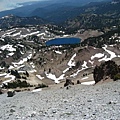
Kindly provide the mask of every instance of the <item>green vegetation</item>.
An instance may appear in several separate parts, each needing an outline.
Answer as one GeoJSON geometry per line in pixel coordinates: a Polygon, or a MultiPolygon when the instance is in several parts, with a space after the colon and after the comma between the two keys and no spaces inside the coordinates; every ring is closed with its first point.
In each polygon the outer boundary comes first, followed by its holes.
{"type": "Polygon", "coordinates": [[[5,88],[14,88],[21,87],[19,88],[31,87],[31,85],[25,81],[24,81],[16,80],[18,81],[14,81],[10,83],[7,84],[9,85],[4,85],[5,88]]]}
{"type": "Polygon", "coordinates": [[[11,70],[11,74],[15,76],[17,78],[21,78],[21,77],[17,70],[13,71],[15,70],[11,70]]]}
{"type": "Polygon", "coordinates": [[[114,81],[119,80],[120,80],[120,73],[116,74],[114,77],[114,81]]]}
{"type": "Polygon", "coordinates": [[[62,26],[65,26],[65,30],[66,34],[71,34],[75,33],[80,29],[84,29],[86,30],[91,29],[95,30],[97,29],[101,31],[106,32],[107,29],[111,30],[116,29],[112,27],[115,26],[119,26],[120,24],[120,8],[119,10],[120,6],[120,3],[116,4],[111,4],[111,2],[107,2],[105,3],[97,4],[93,4],[86,6],[81,7],[81,11],[80,15],[75,18],[71,20],[66,21],[64,25],[62,26]]]}
{"type": "Polygon", "coordinates": [[[38,84],[38,86],[34,88],[36,89],[48,87],[48,86],[42,83],[43,84],[38,84]]]}
{"type": "Polygon", "coordinates": [[[88,45],[89,46],[93,46],[99,48],[103,47],[104,44],[110,45],[113,44],[117,44],[117,41],[115,41],[119,39],[116,37],[119,36],[120,36],[120,26],[118,29],[111,31],[108,32],[100,36],[96,37],[89,38],[85,40],[81,43],[81,46],[85,46],[88,45]],[[113,36],[116,36],[115,38],[111,37],[113,36]]]}
{"type": "Polygon", "coordinates": [[[108,62],[101,63],[101,65],[100,66],[96,66],[93,73],[94,79],[96,83],[100,81],[106,77],[107,76],[108,76],[112,79],[114,80],[118,80],[120,77],[120,69],[118,65],[113,61],[106,61],[108,62]]]}

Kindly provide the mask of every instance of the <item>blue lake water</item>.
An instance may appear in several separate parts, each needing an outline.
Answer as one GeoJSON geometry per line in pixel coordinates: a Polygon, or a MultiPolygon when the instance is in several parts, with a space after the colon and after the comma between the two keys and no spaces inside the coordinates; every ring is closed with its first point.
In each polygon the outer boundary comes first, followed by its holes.
{"type": "Polygon", "coordinates": [[[47,47],[48,46],[55,45],[60,45],[73,44],[79,44],[81,41],[81,39],[77,38],[57,38],[50,40],[46,42],[47,47]]]}

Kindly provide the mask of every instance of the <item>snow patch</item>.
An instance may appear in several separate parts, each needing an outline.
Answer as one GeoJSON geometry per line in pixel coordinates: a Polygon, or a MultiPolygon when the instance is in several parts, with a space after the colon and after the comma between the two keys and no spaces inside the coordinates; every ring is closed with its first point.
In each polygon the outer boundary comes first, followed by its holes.
{"type": "Polygon", "coordinates": [[[66,74],[62,74],[59,78],[55,78],[57,77],[53,74],[51,73],[48,74],[46,71],[45,73],[46,77],[55,81],[55,83],[61,83],[58,81],[64,79],[64,75],[66,74]]]}
{"type": "Polygon", "coordinates": [[[13,29],[9,30],[6,34],[5,32],[4,36],[11,36],[9,35],[13,33],[17,31],[13,29]]]}
{"type": "Polygon", "coordinates": [[[34,35],[39,33],[39,31],[35,31],[37,32],[33,32],[25,35],[22,35],[19,37],[24,38],[25,37],[34,35]]]}
{"type": "Polygon", "coordinates": [[[84,68],[88,68],[87,63],[85,60],[82,66],[82,70],[84,68]]]}
{"type": "Polygon", "coordinates": [[[14,55],[13,51],[12,53],[9,53],[8,56],[13,56],[14,55]]]}
{"type": "Polygon", "coordinates": [[[75,78],[79,73],[80,72],[84,69],[80,69],[82,70],[78,70],[75,74],[74,72],[71,76],[70,74],[70,77],[74,77],[75,78]]]}
{"type": "Polygon", "coordinates": [[[45,78],[40,75],[36,75],[36,77],[37,77],[41,80],[45,78]]]}
{"type": "Polygon", "coordinates": [[[60,54],[61,54],[63,53],[59,51],[55,51],[55,53],[60,54]]]}
{"type": "Polygon", "coordinates": [[[24,58],[17,63],[16,62],[12,62],[13,65],[14,63],[14,66],[23,64],[24,62],[28,62],[26,61],[32,57],[32,54],[30,54],[30,56],[29,54],[27,58],[24,58]]]}
{"type": "Polygon", "coordinates": [[[80,84],[85,85],[94,85],[95,83],[95,81],[90,81],[88,82],[83,82],[80,84]]]}
{"type": "Polygon", "coordinates": [[[35,89],[30,92],[39,92],[43,90],[41,89],[35,89]]]}
{"type": "Polygon", "coordinates": [[[91,61],[92,60],[95,58],[100,58],[104,56],[104,54],[100,53],[98,53],[91,57],[91,61]]]}
{"type": "Polygon", "coordinates": [[[43,35],[44,37],[45,35],[45,33],[41,33],[36,35],[38,36],[38,37],[43,35]]]}
{"type": "Polygon", "coordinates": [[[68,63],[69,68],[70,67],[75,66],[74,58],[76,57],[76,52],[72,57],[68,63]]]}
{"type": "Polygon", "coordinates": [[[75,66],[74,58],[76,57],[76,52],[69,61],[68,64],[69,68],[67,68],[62,72],[65,73],[71,68],[73,67],[71,66],[75,66]]]}
{"type": "Polygon", "coordinates": [[[94,61],[89,60],[88,62],[92,64],[93,66],[94,61]]]}
{"type": "Polygon", "coordinates": [[[24,47],[24,45],[18,44],[18,46],[23,47],[24,47]]]}
{"type": "Polygon", "coordinates": [[[33,73],[38,72],[34,69],[29,71],[31,73],[33,73]]]}
{"type": "Polygon", "coordinates": [[[15,47],[14,49],[12,45],[7,44],[7,45],[2,46],[0,49],[5,50],[7,50],[11,52],[16,51],[15,47]]]}
{"type": "Polygon", "coordinates": [[[0,67],[0,70],[3,70],[4,68],[5,67],[0,67]]]}
{"type": "Polygon", "coordinates": [[[102,60],[107,61],[111,60],[116,57],[117,57],[115,53],[109,50],[107,50],[107,45],[104,46],[106,47],[102,47],[109,55],[110,53],[110,58],[107,58],[106,54],[105,57],[99,60],[99,62],[104,61],[102,60]]]}
{"type": "Polygon", "coordinates": [[[67,68],[62,72],[65,73],[71,68],[67,68]]]}
{"type": "Polygon", "coordinates": [[[83,78],[81,79],[83,80],[88,79],[90,77],[85,77],[83,78]]]}
{"type": "Polygon", "coordinates": [[[4,81],[3,84],[6,84],[14,80],[15,80],[15,76],[8,74],[4,77],[7,78],[11,78],[11,79],[4,81]]]}
{"type": "Polygon", "coordinates": [[[85,69],[88,68],[87,63],[85,60],[82,66],[82,69],[77,71],[77,72],[69,76],[72,77],[76,77],[79,73],[80,72],[85,69]]]}
{"type": "Polygon", "coordinates": [[[14,69],[14,67],[12,65],[8,68],[9,70],[14,69]]]}
{"type": "Polygon", "coordinates": [[[17,36],[21,34],[21,31],[12,35],[13,37],[17,36]]]}
{"type": "Polygon", "coordinates": [[[7,73],[2,73],[1,72],[0,77],[7,75],[7,73]]]}
{"type": "Polygon", "coordinates": [[[23,68],[25,65],[19,65],[21,66],[17,66],[17,69],[23,68]]]}

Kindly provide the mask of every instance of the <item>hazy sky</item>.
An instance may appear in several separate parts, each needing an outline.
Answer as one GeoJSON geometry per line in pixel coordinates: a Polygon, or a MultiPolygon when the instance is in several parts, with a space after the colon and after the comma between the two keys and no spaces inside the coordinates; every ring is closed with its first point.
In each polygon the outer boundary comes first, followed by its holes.
{"type": "Polygon", "coordinates": [[[17,7],[18,5],[18,3],[20,3],[32,1],[45,1],[43,0],[0,0],[0,11],[6,10],[17,7]]]}

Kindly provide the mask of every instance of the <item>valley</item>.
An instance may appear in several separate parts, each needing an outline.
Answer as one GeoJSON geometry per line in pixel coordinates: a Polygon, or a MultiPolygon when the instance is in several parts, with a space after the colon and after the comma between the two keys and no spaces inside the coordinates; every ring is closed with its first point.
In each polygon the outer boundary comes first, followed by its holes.
{"type": "Polygon", "coordinates": [[[31,88],[36,87],[40,84],[44,84],[48,86],[57,83],[61,83],[66,81],[64,80],[68,78],[73,80],[76,85],[78,79],[82,83],[80,84],[84,84],[84,82],[91,82],[96,83],[92,81],[94,81],[93,74],[93,70],[96,65],[100,65],[100,63],[105,61],[112,60],[116,60],[114,61],[118,63],[119,66],[120,53],[120,49],[119,33],[115,32],[109,36],[109,42],[108,44],[108,40],[101,44],[102,47],[96,46],[99,42],[99,38],[104,37],[103,33],[91,30],[85,31],[83,33],[79,33],[79,32],[73,35],[66,34],[62,35],[57,35],[50,32],[49,27],[42,25],[44,26],[40,26],[22,27],[12,28],[8,30],[1,30],[0,33],[1,37],[0,42],[1,43],[0,50],[1,57],[0,64],[1,65],[0,70],[1,84],[6,84],[11,81],[18,79],[22,81],[26,81],[33,87],[31,88]],[[81,39],[80,36],[85,36],[82,39],[81,43],[77,44],[62,45],[46,46],[46,41],[48,41],[55,38],[65,38],[65,37],[69,38],[73,37],[77,37],[81,39]],[[92,38],[94,41],[94,37],[98,39],[98,43],[94,44],[94,42],[93,41],[91,45],[92,38]],[[12,74],[12,71],[17,71],[15,72],[19,74],[18,77],[16,75],[12,74]],[[89,31],[89,35],[87,39],[86,35],[89,31]],[[29,76],[28,76],[24,73],[28,72],[29,76]],[[111,41],[115,41],[112,44],[111,46],[111,41]],[[86,76],[83,75],[86,74],[86,76]]]}
{"type": "Polygon", "coordinates": [[[36,1],[20,3],[16,3],[15,5],[22,5],[10,10],[0,11],[0,109],[0,120],[74,120],[119,120],[120,114],[119,108],[120,108],[120,65],[120,0],[92,0],[73,0],[75,1],[67,0],[62,1],[54,0],[47,1],[36,1]]]}

